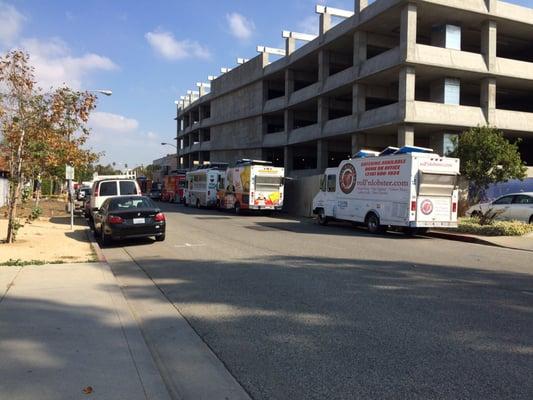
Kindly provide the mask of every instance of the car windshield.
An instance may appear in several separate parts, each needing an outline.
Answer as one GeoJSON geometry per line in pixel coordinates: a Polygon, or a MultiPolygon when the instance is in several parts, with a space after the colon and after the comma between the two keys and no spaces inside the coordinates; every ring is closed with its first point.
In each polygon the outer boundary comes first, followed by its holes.
{"type": "Polygon", "coordinates": [[[129,197],[125,198],[117,198],[112,200],[109,207],[110,210],[117,211],[128,210],[138,208],[155,208],[155,206],[150,199],[143,197],[129,197]]]}

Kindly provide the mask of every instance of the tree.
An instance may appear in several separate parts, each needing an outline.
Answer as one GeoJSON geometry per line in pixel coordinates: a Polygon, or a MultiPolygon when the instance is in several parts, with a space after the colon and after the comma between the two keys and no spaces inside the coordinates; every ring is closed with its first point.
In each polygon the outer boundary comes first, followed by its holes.
{"type": "Polygon", "coordinates": [[[12,243],[16,229],[16,212],[22,186],[29,179],[43,176],[56,177],[64,171],[64,165],[68,164],[77,167],[89,164],[97,160],[98,155],[82,147],[86,142],[90,132],[86,125],[90,113],[95,107],[95,96],[88,93],[76,92],[64,86],[49,93],[44,93],[37,87],[33,70],[29,63],[29,56],[21,51],[12,51],[0,58],[0,125],[2,132],[1,149],[11,167],[11,186],[8,213],[8,225],[7,242],[12,243]]]}
{"type": "Polygon", "coordinates": [[[511,179],[524,179],[526,175],[526,168],[521,159],[518,147],[519,139],[512,143],[504,137],[502,132],[491,126],[479,126],[470,129],[458,137],[455,144],[455,150],[449,155],[461,159],[461,175],[469,180],[471,185],[470,194],[470,201],[475,202],[480,201],[489,185],[494,183],[505,182],[511,179]]]}

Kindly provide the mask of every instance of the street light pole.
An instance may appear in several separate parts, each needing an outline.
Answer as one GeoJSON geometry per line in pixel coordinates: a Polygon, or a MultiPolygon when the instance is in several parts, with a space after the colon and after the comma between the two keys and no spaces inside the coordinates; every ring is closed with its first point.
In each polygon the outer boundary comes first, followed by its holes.
{"type": "MultiPolygon", "coordinates": [[[[74,208],[75,206],[74,201],[75,203],[74,197],[75,197],[73,181],[75,178],[73,175],[72,179],[68,179],[68,186],[70,201],[70,226],[71,232],[74,228],[74,208]]],[[[111,91],[113,90],[103,89],[98,89],[94,90],[87,90],[87,92],[92,93],[98,93],[102,94],[106,96],[111,96],[113,92],[111,91]]],[[[68,139],[70,143],[70,133],[68,139]]]]}

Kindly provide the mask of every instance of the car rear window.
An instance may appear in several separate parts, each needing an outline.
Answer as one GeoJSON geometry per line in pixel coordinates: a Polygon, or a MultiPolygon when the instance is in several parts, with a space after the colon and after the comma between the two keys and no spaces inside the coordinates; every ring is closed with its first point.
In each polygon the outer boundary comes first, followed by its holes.
{"type": "Polygon", "coordinates": [[[100,183],[99,195],[102,196],[116,196],[117,194],[117,186],[115,181],[110,181],[112,182],[104,182],[100,183]]]}
{"type": "Polygon", "coordinates": [[[150,199],[143,197],[134,197],[132,198],[116,198],[111,201],[109,209],[114,211],[134,209],[137,208],[155,208],[154,204],[150,199]]]}
{"type": "Polygon", "coordinates": [[[128,195],[137,194],[137,189],[135,183],[132,181],[121,181],[119,182],[120,190],[120,194],[123,195],[128,195]]]}

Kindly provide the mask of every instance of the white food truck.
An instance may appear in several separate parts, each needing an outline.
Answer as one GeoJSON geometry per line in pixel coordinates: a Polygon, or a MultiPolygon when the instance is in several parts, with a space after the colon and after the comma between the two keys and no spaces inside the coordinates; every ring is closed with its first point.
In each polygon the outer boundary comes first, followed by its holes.
{"type": "Polygon", "coordinates": [[[220,182],[218,194],[218,207],[222,209],[232,209],[238,214],[242,210],[281,210],[283,205],[284,187],[284,167],[274,167],[271,162],[258,160],[243,159],[236,162],[235,166],[228,168],[226,172],[224,180],[220,182]]]}
{"type": "Polygon", "coordinates": [[[430,149],[411,146],[401,147],[401,149],[390,147],[380,153],[369,151],[362,151],[351,159],[342,161],[338,168],[327,168],[322,178],[320,191],[313,200],[313,213],[317,215],[319,224],[325,225],[330,220],[345,220],[365,224],[372,233],[384,232],[388,227],[399,227],[408,233],[421,233],[432,227],[457,227],[459,159],[443,157],[436,154],[430,149]]]}
{"type": "Polygon", "coordinates": [[[217,203],[217,190],[219,182],[225,175],[225,169],[227,168],[227,164],[210,164],[186,173],[186,187],[184,191],[185,206],[208,207],[214,207],[217,203]]]}

